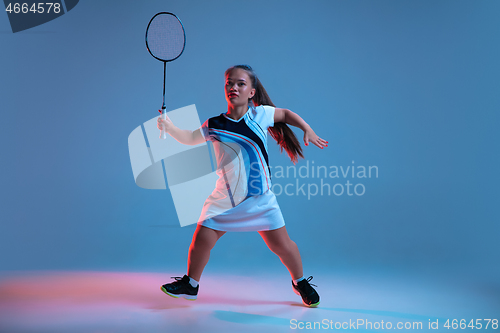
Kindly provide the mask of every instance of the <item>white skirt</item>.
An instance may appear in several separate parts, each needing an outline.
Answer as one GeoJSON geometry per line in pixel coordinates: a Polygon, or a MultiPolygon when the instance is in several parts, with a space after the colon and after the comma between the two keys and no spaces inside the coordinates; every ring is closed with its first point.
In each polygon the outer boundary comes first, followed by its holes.
{"type": "MultiPolygon", "coordinates": [[[[277,229],[283,227],[285,223],[275,195],[271,190],[267,190],[264,194],[256,196],[251,196],[234,207],[215,216],[204,218],[205,214],[203,212],[198,224],[202,225],[209,228],[222,231],[261,231],[277,229]]],[[[202,211],[206,212],[209,208],[202,211]]]]}

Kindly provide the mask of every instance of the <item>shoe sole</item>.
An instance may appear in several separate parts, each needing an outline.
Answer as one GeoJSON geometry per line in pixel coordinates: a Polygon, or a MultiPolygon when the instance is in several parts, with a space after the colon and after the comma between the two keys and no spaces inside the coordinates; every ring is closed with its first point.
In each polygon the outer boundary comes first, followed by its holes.
{"type": "Polygon", "coordinates": [[[196,295],[178,294],[178,295],[170,293],[162,286],[161,289],[164,293],[174,298],[180,298],[181,296],[187,300],[189,300],[193,301],[197,299],[197,295],[196,295]]]}
{"type": "MultiPolygon", "coordinates": [[[[310,307],[317,307],[320,303],[320,301],[319,301],[316,303],[314,303],[309,305],[307,304],[303,301],[302,301],[305,306],[310,307]]],[[[299,292],[292,286],[292,290],[295,291],[293,292],[299,296],[301,296],[299,292]]]]}

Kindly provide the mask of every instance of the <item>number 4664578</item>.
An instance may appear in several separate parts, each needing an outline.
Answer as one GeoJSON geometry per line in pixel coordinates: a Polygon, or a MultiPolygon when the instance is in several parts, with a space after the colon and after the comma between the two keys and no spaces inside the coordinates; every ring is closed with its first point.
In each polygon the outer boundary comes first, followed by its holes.
{"type": "Polygon", "coordinates": [[[443,326],[448,329],[464,329],[468,328],[475,329],[487,329],[490,327],[493,329],[498,329],[499,327],[498,323],[498,319],[476,319],[474,323],[474,318],[467,323],[467,320],[463,319],[459,320],[455,319],[451,320],[449,318],[443,326]]]}
{"type": "Polygon", "coordinates": [[[54,13],[60,13],[61,9],[61,3],[34,3],[30,6],[26,3],[9,3],[6,8],[7,12],[16,14],[21,13],[27,14],[28,13],[33,13],[40,14],[53,12],[54,13]]]}

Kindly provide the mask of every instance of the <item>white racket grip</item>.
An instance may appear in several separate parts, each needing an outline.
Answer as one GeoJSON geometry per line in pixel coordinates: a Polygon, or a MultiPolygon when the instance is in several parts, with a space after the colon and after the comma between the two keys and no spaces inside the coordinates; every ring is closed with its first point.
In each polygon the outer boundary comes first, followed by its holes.
{"type": "MultiPolygon", "coordinates": [[[[167,137],[167,133],[163,130],[161,130],[160,133],[160,139],[166,139],[167,137]]],[[[161,118],[165,120],[166,118],[166,114],[164,110],[161,116],[161,118]]]]}

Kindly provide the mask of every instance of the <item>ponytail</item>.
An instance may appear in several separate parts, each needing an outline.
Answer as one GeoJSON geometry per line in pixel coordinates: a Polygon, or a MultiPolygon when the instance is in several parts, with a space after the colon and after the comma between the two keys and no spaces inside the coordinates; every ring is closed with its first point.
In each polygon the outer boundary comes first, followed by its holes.
{"type": "MultiPolygon", "coordinates": [[[[286,123],[280,122],[278,123],[274,123],[274,126],[267,129],[270,134],[280,147],[280,151],[283,152],[283,148],[285,150],[293,163],[297,163],[299,157],[304,158],[302,151],[302,148],[297,138],[294,133],[286,123]]],[[[252,82],[252,86],[256,89],[256,91],[253,97],[249,102],[254,104],[255,106],[266,105],[275,107],[262,84],[251,67],[247,65],[236,65],[226,70],[225,75],[231,72],[235,68],[240,68],[245,70],[248,74],[252,82]]]]}

